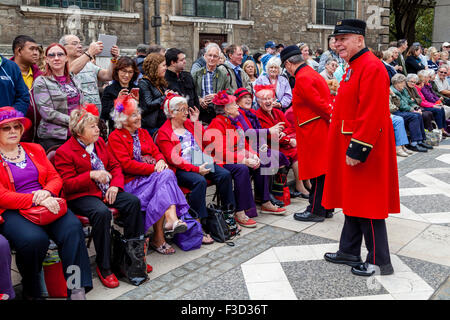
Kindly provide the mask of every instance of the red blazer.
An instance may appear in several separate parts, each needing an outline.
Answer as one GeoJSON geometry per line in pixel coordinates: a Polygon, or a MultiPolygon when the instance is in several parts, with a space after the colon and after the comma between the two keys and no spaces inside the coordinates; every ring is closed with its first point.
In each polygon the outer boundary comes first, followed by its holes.
{"type": "Polygon", "coordinates": [[[286,118],[285,114],[281,110],[274,108],[272,110],[272,116],[266,112],[260,107],[256,112],[258,118],[262,127],[268,129],[280,122],[284,122],[285,129],[282,131],[287,135],[280,139],[279,142],[281,146],[285,146],[289,145],[289,139],[296,138],[295,134],[295,130],[290,123],[286,118]]]}
{"type": "MultiPolygon", "coordinates": [[[[107,146],[108,150],[120,164],[122,168],[122,171],[125,177],[125,184],[131,181],[137,176],[149,175],[154,172],[155,164],[150,164],[134,160],[133,153],[133,138],[127,129],[115,129],[109,136],[107,146]]],[[[141,156],[147,155],[152,156],[157,162],[160,160],[165,160],[163,155],[160,152],[147,130],[141,128],[137,130],[141,146],[141,156]]]]}
{"type": "Polygon", "coordinates": [[[389,109],[389,88],[390,82],[386,69],[381,61],[367,49],[363,49],[352,58],[340,84],[329,129],[327,146],[328,150],[327,165],[327,172],[322,203],[325,208],[342,208],[345,215],[373,219],[382,219],[387,218],[389,213],[400,213],[400,204],[395,139],[389,109]],[[346,155],[363,162],[353,166],[346,165],[346,155]]]}
{"type": "MultiPolygon", "coordinates": [[[[63,183],[61,178],[53,166],[48,159],[44,150],[39,144],[21,142],[21,145],[36,167],[38,172],[38,181],[41,185],[43,190],[48,190],[54,195],[59,195],[63,183]]],[[[9,178],[9,176],[5,167],[7,165],[0,156],[0,224],[2,220],[1,214],[6,210],[11,209],[15,210],[22,209],[27,209],[32,207],[33,194],[18,193],[14,191],[15,189],[9,178]]]]}
{"type": "Polygon", "coordinates": [[[212,121],[204,133],[204,140],[205,152],[212,155],[217,162],[219,164],[242,163],[243,159],[250,154],[257,154],[250,146],[245,138],[243,136],[244,150],[238,150],[239,135],[235,127],[228,118],[222,115],[217,115],[212,121]]]}
{"type": "Polygon", "coordinates": [[[304,64],[298,68],[295,75],[296,81],[299,85],[295,86],[293,90],[292,109],[296,119],[295,124],[297,140],[297,151],[301,158],[299,162],[299,178],[302,180],[314,178],[325,174],[326,170],[326,151],[327,139],[331,109],[331,97],[329,88],[324,78],[312,68],[304,64]]]}
{"type": "MultiPolygon", "coordinates": [[[[85,150],[75,138],[71,137],[70,139],[57,149],[55,156],[55,165],[63,180],[63,188],[64,194],[68,201],[85,196],[95,196],[102,199],[102,193],[95,182],[90,177],[90,172],[92,168],[89,154],[85,150]]],[[[124,178],[120,165],[114,157],[109,152],[103,139],[99,138],[94,144],[96,153],[103,163],[106,170],[113,176],[109,186],[114,186],[123,189],[124,183],[124,178]]]]}
{"type": "MultiPolygon", "coordinates": [[[[161,127],[158,132],[156,139],[156,144],[172,169],[180,169],[186,171],[191,171],[197,173],[199,172],[199,167],[193,165],[185,160],[181,155],[181,143],[177,135],[173,131],[170,119],[168,119],[161,127]]],[[[193,136],[200,148],[203,148],[203,135],[205,131],[200,122],[193,123],[189,118],[184,122],[184,126],[193,136]]]]}

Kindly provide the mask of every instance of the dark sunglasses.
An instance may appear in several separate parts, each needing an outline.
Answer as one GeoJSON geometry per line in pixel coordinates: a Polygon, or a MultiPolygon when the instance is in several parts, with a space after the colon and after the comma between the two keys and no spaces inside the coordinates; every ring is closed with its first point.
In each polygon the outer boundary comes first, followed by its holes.
{"type": "Polygon", "coordinates": [[[4,126],[0,127],[0,131],[1,130],[4,132],[10,132],[13,128],[15,131],[19,131],[21,129],[21,125],[19,124],[17,124],[13,126],[4,126]]]}
{"type": "Polygon", "coordinates": [[[64,54],[66,53],[59,52],[57,53],[51,53],[47,54],[47,57],[51,58],[55,58],[57,56],[60,58],[66,55],[64,54]]]}

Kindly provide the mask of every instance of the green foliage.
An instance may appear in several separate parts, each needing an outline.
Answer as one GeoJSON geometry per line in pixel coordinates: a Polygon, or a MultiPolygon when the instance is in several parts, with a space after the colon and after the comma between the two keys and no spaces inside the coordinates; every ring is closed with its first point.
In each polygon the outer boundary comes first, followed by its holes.
{"type": "Polygon", "coordinates": [[[420,42],[424,47],[430,47],[432,43],[433,26],[434,16],[434,8],[427,8],[423,9],[420,9],[418,17],[416,21],[416,41],[420,42]]]}

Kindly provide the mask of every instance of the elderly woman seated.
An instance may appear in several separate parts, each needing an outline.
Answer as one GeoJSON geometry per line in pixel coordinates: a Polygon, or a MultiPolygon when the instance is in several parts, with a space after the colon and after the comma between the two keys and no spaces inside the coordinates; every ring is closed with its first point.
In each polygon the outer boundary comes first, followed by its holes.
{"type": "MultiPolygon", "coordinates": [[[[120,213],[120,219],[124,227],[124,239],[144,239],[144,222],[139,198],[127,192],[123,192],[124,186],[124,178],[120,165],[109,152],[104,141],[99,135],[99,129],[97,125],[99,118],[99,113],[95,105],[90,104],[85,107],[72,111],[70,116],[69,127],[72,137],[57,150],[55,156],[55,165],[63,180],[63,188],[69,207],[79,215],[87,216],[92,226],[92,234],[96,253],[97,273],[101,281],[106,287],[114,288],[120,285],[111,268],[111,222],[112,216],[108,206],[118,209],[120,213]]],[[[135,256],[144,256],[143,250],[137,252],[142,246],[136,246],[135,256]]]]}
{"type": "Polygon", "coordinates": [[[189,207],[183,194],[177,184],[177,180],[173,171],[169,169],[165,160],[147,130],[141,128],[141,113],[136,101],[131,96],[127,95],[116,100],[111,116],[116,129],[110,135],[108,141],[108,150],[120,164],[125,177],[124,190],[137,196],[141,202],[141,209],[146,212],[145,221],[145,228],[146,232],[153,224],[154,236],[150,245],[157,252],[163,254],[171,254],[175,252],[174,248],[165,242],[164,233],[170,233],[170,238],[174,234],[183,232],[187,230],[187,224],[177,218],[188,212],[189,207]],[[165,224],[163,229],[164,219],[165,224]]]}
{"type": "Polygon", "coordinates": [[[416,86],[417,91],[423,101],[421,106],[432,112],[436,123],[438,127],[442,131],[443,137],[449,137],[450,135],[445,129],[445,111],[442,104],[442,100],[434,96],[430,91],[430,84],[429,86],[430,77],[426,69],[418,73],[418,78],[416,86]]]}
{"type": "Polygon", "coordinates": [[[402,117],[392,114],[399,110],[400,102],[400,98],[390,89],[390,97],[389,101],[390,105],[391,118],[393,125],[395,137],[396,147],[396,152],[397,156],[406,157],[414,153],[405,147],[409,142],[404,124],[404,121],[402,117]]]}
{"type": "Polygon", "coordinates": [[[280,214],[284,214],[287,210],[274,205],[270,200],[268,175],[263,173],[260,167],[261,163],[259,156],[251,147],[245,138],[243,124],[237,119],[242,116],[235,101],[236,97],[225,93],[224,90],[215,95],[213,102],[216,108],[216,116],[206,130],[204,137],[205,144],[219,163],[223,164],[223,167],[231,172],[234,180],[234,191],[236,202],[236,211],[235,218],[238,223],[244,226],[257,223],[251,219],[247,219],[251,211],[255,206],[251,185],[250,175],[252,175],[255,181],[255,193],[262,198],[261,212],[265,213],[280,214]]]}
{"type": "MultiPolygon", "coordinates": [[[[68,279],[73,274],[67,272],[69,266],[78,266],[80,270],[80,289],[68,290],[68,296],[72,299],[85,299],[85,293],[92,288],[92,280],[89,259],[84,239],[84,234],[80,222],[70,210],[54,221],[46,225],[38,225],[27,219],[22,211],[37,206],[46,207],[52,214],[57,214],[61,208],[57,198],[62,187],[62,180],[48,159],[44,150],[40,145],[32,143],[19,143],[25,130],[30,127],[31,121],[11,107],[2,107],[0,111],[0,192],[2,196],[0,200],[0,232],[16,250],[16,264],[22,277],[23,295],[25,299],[41,299],[41,289],[40,285],[42,265],[49,247],[49,238],[57,244],[60,258],[62,262],[64,279],[68,279]]],[[[12,291],[2,292],[4,281],[3,273],[0,277],[0,293],[8,293],[11,297],[12,291]]]]}
{"type": "MultiPolygon", "coordinates": [[[[223,203],[235,204],[235,200],[232,190],[232,182],[230,172],[212,162],[202,151],[202,140],[204,129],[198,120],[199,112],[198,108],[193,109],[188,107],[186,98],[176,95],[169,95],[164,104],[164,111],[168,119],[161,127],[155,140],[157,145],[168,162],[169,165],[176,171],[176,175],[179,185],[190,190],[189,203],[190,207],[198,214],[199,220],[206,218],[208,215],[206,207],[206,197],[207,179],[215,184],[221,199],[223,203]],[[187,118],[189,113],[190,119],[187,118]]],[[[213,241],[210,235],[204,232],[202,244],[211,244],[213,241]]]]}
{"type": "Polygon", "coordinates": [[[414,99],[411,98],[405,88],[406,84],[406,77],[402,74],[395,74],[391,80],[392,83],[391,88],[392,92],[400,99],[400,103],[399,110],[393,113],[394,114],[402,117],[408,127],[410,134],[411,143],[405,147],[413,151],[423,152],[427,152],[427,149],[432,149],[433,147],[425,142],[424,143],[425,137],[424,125],[420,109],[415,103],[414,99]]]}
{"type": "Polygon", "coordinates": [[[278,140],[279,149],[289,160],[294,173],[296,183],[294,192],[291,193],[291,197],[296,197],[300,196],[305,199],[309,199],[309,193],[304,186],[302,181],[298,179],[298,161],[296,143],[296,137],[295,128],[291,126],[291,125],[282,112],[274,107],[274,91],[272,86],[255,86],[256,100],[260,107],[257,111],[256,114],[263,128],[269,128],[281,122],[284,124],[284,128],[281,132],[278,137],[272,135],[270,139],[278,140]]]}
{"type": "Polygon", "coordinates": [[[290,165],[289,161],[283,153],[269,148],[267,142],[270,133],[276,137],[284,129],[283,124],[279,123],[268,129],[262,127],[256,114],[256,112],[252,107],[253,95],[244,88],[239,88],[234,93],[240,114],[236,119],[240,123],[252,148],[259,151],[259,155],[262,160],[261,167],[267,170],[266,174],[270,175],[269,182],[269,191],[270,199],[272,203],[281,207],[285,204],[279,199],[283,197],[283,188],[286,181],[287,172],[290,165]],[[276,180],[278,189],[273,187],[273,174],[277,173],[276,180]],[[275,190],[275,197],[271,194],[275,190]]]}
{"type": "Polygon", "coordinates": [[[292,91],[289,82],[286,78],[281,75],[282,70],[281,67],[281,59],[275,56],[268,61],[266,66],[267,74],[265,73],[259,76],[256,81],[254,85],[273,85],[275,89],[276,102],[273,106],[284,111],[289,107],[292,101],[292,91]]]}

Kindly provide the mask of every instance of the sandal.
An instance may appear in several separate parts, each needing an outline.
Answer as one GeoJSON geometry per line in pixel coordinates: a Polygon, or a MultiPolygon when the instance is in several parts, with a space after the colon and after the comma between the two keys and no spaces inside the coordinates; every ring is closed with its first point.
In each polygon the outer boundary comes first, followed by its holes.
{"type": "Polygon", "coordinates": [[[174,222],[174,223],[171,230],[164,228],[164,234],[167,239],[172,239],[175,234],[180,233],[187,231],[187,224],[184,222],[180,220],[178,220],[174,222]]]}
{"type": "Polygon", "coordinates": [[[209,234],[208,234],[204,232],[203,231],[203,235],[202,244],[205,245],[209,245],[213,243],[214,243],[214,241],[209,234]]]}
{"type": "Polygon", "coordinates": [[[158,247],[152,243],[150,243],[150,247],[157,252],[164,255],[170,255],[175,253],[175,249],[166,242],[163,243],[163,244],[158,247]]]}

